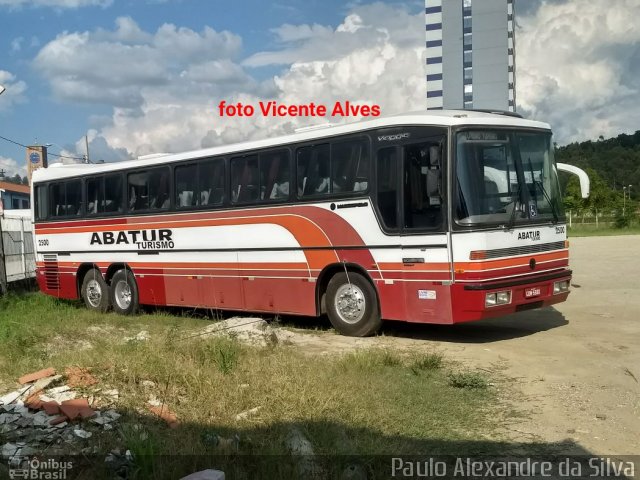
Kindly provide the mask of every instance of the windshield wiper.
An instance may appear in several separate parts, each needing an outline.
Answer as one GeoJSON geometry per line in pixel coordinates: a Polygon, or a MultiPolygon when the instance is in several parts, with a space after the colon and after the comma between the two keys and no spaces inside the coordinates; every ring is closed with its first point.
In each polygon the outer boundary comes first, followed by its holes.
{"type": "Polygon", "coordinates": [[[539,185],[540,188],[545,198],[549,204],[552,210],[552,212],[554,219],[554,223],[558,223],[559,221],[559,217],[555,203],[552,202],[550,197],[547,192],[542,182],[534,181],[533,180],[534,188],[539,185]]]}
{"type": "Polygon", "coordinates": [[[507,230],[511,230],[514,228],[518,203],[522,203],[521,201],[521,197],[522,183],[518,182],[518,188],[515,195],[512,197],[513,203],[513,207],[509,221],[506,225],[502,226],[507,230]]]}

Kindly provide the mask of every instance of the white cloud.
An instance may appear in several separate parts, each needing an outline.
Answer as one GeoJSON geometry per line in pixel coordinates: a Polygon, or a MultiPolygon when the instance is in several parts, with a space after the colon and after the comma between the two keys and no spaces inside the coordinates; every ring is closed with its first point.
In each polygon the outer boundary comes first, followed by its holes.
{"type": "Polygon", "coordinates": [[[34,66],[49,79],[54,94],[59,100],[88,103],[101,103],[134,110],[138,113],[149,93],[147,89],[156,90],[161,87],[185,88],[185,81],[179,81],[183,72],[212,60],[232,58],[241,48],[241,38],[226,31],[218,32],[206,26],[202,33],[168,24],[161,25],[155,33],[144,32],[130,17],[117,18],[116,27],[112,32],[100,28],[94,32],[64,32],[43,47],[34,60],[34,66]]]}
{"type": "Polygon", "coordinates": [[[640,3],[636,0],[617,0],[614,8],[609,0],[593,0],[589,1],[570,0],[563,2],[544,3],[530,15],[518,19],[521,28],[517,31],[517,103],[526,114],[550,122],[556,131],[556,137],[561,143],[635,131],[640,123],[640,31],[637,27],[637,19],[640,15],[640,3]]]}
{"type": "Polygon", "coordinates": [[[5,177],[13,177],[17,173],[24,177],[26,174],[26,166],[24,162],[19,163],[11,158],[5,157],[0,155],[0,169],[5,171],[4,172],[5,177]]]}
{"type": "MultiPolygon", "coordinates": [[[[63,33],[42,48],[34,63],[51,85],[54,95],[63,100],[113,105],[113,115],[95,121],[96,130],[90,137],[92,157],[109,161],[157,152],[174,152],[280,134],[311,123],[340,122],[342,118],[237,118],[220,118],[217,109],[219,100],[256,104],[261,100],[290,104],[314,103],[332,105],[336,100],[381,105],[383,115],[425,109],[426,84],[424,66],[424,12],[412,14],[401,8],[379,3],[353,6],[336,28],[314,24],[284,25],[272,30],[279,48],[240,59],[241,37],[229,32],[217,32],[208,27],[199,32],[174,25],[163,25],[155,31],[145,31],[130,17],[119,18],[113,29],[63,33]],[[265,81],[256,79],[256,67],[280,65],[283,71],[265,81]]],[[[567,0],[542,3],[538,9],[519,18],[518,45],[518,103],[527,115],[552,122],[559,142],[635,130],[640,122],[637,94],[640,87],[640,51],[637,47],[640,29],[633,29],[633,19],[638,17],[640,7],[635,0],[618,0],[616,11],[608,11],[605,0],[586,2],[567,0]]],[[[82,142],[76,148],[76,153],[85,153],[82,142]]]]}
{"type": "Polygon", "coordinates": [[[0,85],[4,86],[6,90],[0,96],[0,112],[10,109],[15,104],[26,101],[25,91],[27,90],[27,84],[21,80],[17,80],[15,75],[5,70],[0,70],[0,85]]]}
{"type": "Polygon", "coordinates": [[[0,6],[8,6],[13,8],[28,7],[49,7],[65,9],[70,9],[90,6],[109,7],[113,2],[113,0],[0,0],[0,6]]]}
{"type": "MultiPolygon", "coordinates": [[[[240,63],[241,38],[229,32],[216,32],[208,27],[199,32],[172,25],[161,26],[156,32],[146,32],[131,18],[119,18],[113,30],[100,29],[90,32],[65,32],[42,48],[35,61],[37,67],[49,81],[56,96],[61,99],[114,105],[113,116],[99,127],[94,137],[90,137],[92,158],[100,143],[105,161],[157,152],[179,151],[291,132],[294,128],[314,122],[342,121],[342,118],[264,118],[260,115],[250,118],[220,118],[217,109],[219,100],[257,104],[260,100],[299,104],[313,102],[331,105],[338,100],[381,105],[384,114],[424,108],[425,89],[423,63],[423,12],[412,15],[401,9],[376,4],[355,8],[336,29],[315,25],[283,25],[273,31],[282,49],[264,54],[287,58],[287,66],[278,76],[262,81],[255,79],[252,69],[240,63]]],[[[84,154],[84,145],[81,141],[75,150],[84,154]]]]}

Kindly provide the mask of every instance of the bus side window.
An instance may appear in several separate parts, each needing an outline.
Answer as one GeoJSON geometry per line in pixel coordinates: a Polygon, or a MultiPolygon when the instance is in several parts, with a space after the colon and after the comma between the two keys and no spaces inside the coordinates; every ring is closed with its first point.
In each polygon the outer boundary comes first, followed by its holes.
{"type": "Polygon", "coordinates": [[[269,152],[260,156],[261,195],[261,200],[270,201],[288,198],[289,194],[290,173],[289,170],[289,155],[288,151],[283,151],[279,152],[269,152]]]}
{"type": "Polygon", "coordinates": [[[297,153],[298,193],[300,197],[322,195],[330,192],[330,152],[329,143],[315,146],[298,148],[297,153]]]}
{"type": "Polygon", "coordinates": [[[45,186],[36,186],[35,203],[36,218],[41,221],[47,217],[47,196],[46,194],[47,190],[45,186]]]}
{"type": "Polygon", "coordinates": [[[197,200],[202,205],[213,205],[211,206],[221,205],[225,196],[225,164],[223,159],[215,159],[199,164],[198,176],[199,182],[199,197],[197,200]]]}
{"type": "Polygon", "coordinates": [[[82,182],[79,180],[74,180],[66,183],[66,215],[72,216],[78,216],[82,214],[82,182]]]}
{"type": "Polygon", "coordinates": [[[235,158],[231,160],[231,171],[232,203],[250,203],[259,200],[258,163],[258,155],[251,155],[253,156],[235,158]]]}
{"type": "Polygon", "coordinates": [[[366,190],[368,186],[369,168],[369,164],[370,160],[369,155],[368,142],[362,138],[348,141],[336,143],[332,145],[331,154],[331,170],[333,193],[345,192],[346,193],[362,191],[366,190]]]}
{"type": "Polygon", "coordinates": [[[101,207],[103,212],[107,213],[118,212],[123,212],[123,178],[121,174],[115,174],[113,175],[107,175],[104,179],[104,203],[101,207]]]}
{"type": "MultiPolygon", "coordinates": [[[[438,146],[436,142],[428,143],[416,144],[406,146],[404,150],[404,225],[405,229],[419,229],[436,230],[442,227],[443,221],[441,198],[428,195],[428,171],[435,168],[431,161],[431,147],[438,146]]],[[[437,168],[439,176],[443,170],[437,168]]],[[[438,181],[441,183],[441,176],[438,181]]]]}
{"type": "Polygon", "coordinates": [[[198,165],[193,165],[177,166],[175,169],[175,203],[178,208],[184,208],[199,205],[199,199],[197,193],[197,187],[198,177],[197,173],[198,165]]]}
{"type": "Polygon", "coordinates": [[[393,147],[383,149],[378,151],[377,170],[377,202],[379,211],[384,225],[390,229],[398,229],[397,210],[398,172],[399,173],[397,149],[393,147]]]}
{"type": "Polygon", "coordinates": [[[60,183],[54,183],[49,185],[49,207],[50,205],[49,216],[54,217],[64,216],[66,211],[65,206],[66,205],[64,184],[60,183]]]}
{"type": "Polygon", "coordinates": [[[86,187],[87,215],[94,215],[98,213],[102,213],[104,211],[101,207],[104,202],[104,178],[100,177],[96,178],[88,178],[85,183],[86,187]]]}

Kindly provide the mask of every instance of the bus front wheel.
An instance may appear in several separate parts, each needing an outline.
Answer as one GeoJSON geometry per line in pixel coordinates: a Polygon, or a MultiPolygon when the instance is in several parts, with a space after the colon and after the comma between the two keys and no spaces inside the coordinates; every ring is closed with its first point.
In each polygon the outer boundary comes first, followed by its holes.
{"type": "Polygon", "coordinates": [[[326,296],[326,309],[329,319],[336,330],[345,335],[362,337],[371,335],[378,331],[382,323],[378,307],[376,293],[372,284],[361,274],[352,271],[338,273],[331,278],[327,287],[326,296]]]}
{"type": "Polygon", "coordinates": [[[110,308],[109,288],[102,275],[96,268],[91,268],[84,276],[81,288],[81,296],[87,308],[91,310],[98,311],[104,313],[110,308]]]}
{"type": "Polygon", "coordinates": [[[137,313],[139,308],[137,283],[133,274],[130,270],[122,269],[115,273],[111,281],[111,301],[114,311],[123,315],[129,315],[137,313]]]}

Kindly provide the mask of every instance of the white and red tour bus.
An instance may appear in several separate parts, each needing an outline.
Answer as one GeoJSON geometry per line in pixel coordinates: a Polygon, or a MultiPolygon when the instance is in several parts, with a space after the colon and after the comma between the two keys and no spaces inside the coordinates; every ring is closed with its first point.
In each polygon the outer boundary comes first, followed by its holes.
{"type": "Polygon", "coordinates": [[[346,335],[364,336],[377,332],[383,319],[422,323],[451,324],[489,318],[563,302],[568,296],[571,276],[565,221],[549,125],[511,115],[468,111],[439,111],[401,115],[303,131],[288,136],[117,163],[66,165],[36,171],[32,179],[38,283],[44,293],[66,299],[82,298],[89,309],[132,314],[142,305],[176,306],[314,316],[326,313],[336,329],[346,335]]]}

